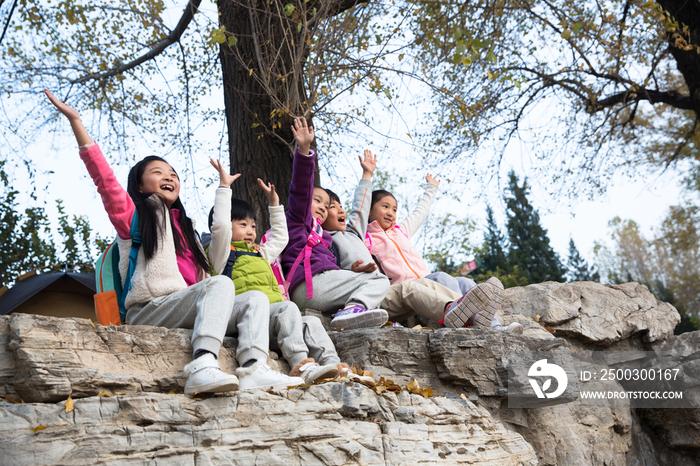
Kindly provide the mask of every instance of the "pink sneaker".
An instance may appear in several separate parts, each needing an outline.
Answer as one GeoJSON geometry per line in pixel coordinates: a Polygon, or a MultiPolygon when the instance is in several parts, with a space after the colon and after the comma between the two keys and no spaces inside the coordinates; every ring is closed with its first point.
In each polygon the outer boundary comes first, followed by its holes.
{"type": "Polygon", "coordinates": [[[453,302],[446,311],[444,321],[444,326],[452,328],[461,328],[465,326],[471,317],[475,316],[474,326],[490,327],[491,322],[496,311],[497,307],[492,304],[493,296],[492,286],[486,283],[475,286],[471,289],[459,299],[453,302]]]}

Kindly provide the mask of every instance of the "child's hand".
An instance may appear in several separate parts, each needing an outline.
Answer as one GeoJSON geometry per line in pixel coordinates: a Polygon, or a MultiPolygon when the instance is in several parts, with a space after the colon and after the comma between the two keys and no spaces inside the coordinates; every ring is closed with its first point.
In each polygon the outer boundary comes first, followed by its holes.
{"type": "Polygon", "coordinates": [[[295,118],[294,123],[292,126],[292,131],[299,147],[299,152],[305,155],[309,155],[310,147],[314,137],[314,132],[313,127],[307,125],[306,118],[295,118]]]}
{"type": "Polygon", "coordinates": [[[356,260],[351,266],[351,271],[357,273],[369,273],[375,271],[377,268],[376,263],[372,262],[364,265],[362,260],[356,260]]]}
{"type": "Polygon", "coordinates": [[[234,175],[230,175],[223,167],[219,160],[210,159],[211,165],[219,172],[220,182],[220,187],[230,187],[233,182],[242,175],[239,173],[234,175]]]}
{"type": "Polygon", "coordinates": [[[427,174],[426,177],[426,181],[429,183],[436,184],[434,185],[439,186],[440,182],[441,181],[437,179],[430,174],[427,174]]]}
{"type": "Polygon", "coordinates": [[[376,162],[377,156],[372,154],[371,151],[366,149],[364,152],[364,161],[361,156],[358,156],[363,172],[362,178],[369,180],[376,168],[376,162]]]}
{"type": "Polygon", "coordinates": [[[51,92],[46,89],[43,90],[45,94],[53,105],[65,116],[70,120],[80,120],[79,113],[73,108],[57,99],[51,92]]]}
{"type": "Polygon", "coordinates": [[[259,177],[257,180],[262,189],[265,191],[269,199],[269,206],[279,206],[279,197],[275,190],[275,186],[271,183],[265,184],[259,177]]]}

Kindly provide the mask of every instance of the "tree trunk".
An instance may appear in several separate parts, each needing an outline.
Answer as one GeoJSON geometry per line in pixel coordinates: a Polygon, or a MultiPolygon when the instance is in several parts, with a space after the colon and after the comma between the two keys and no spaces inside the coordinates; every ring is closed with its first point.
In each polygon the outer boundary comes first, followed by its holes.
{"type": "MultiPolygon", "coordinates": [[[[689,90],[690,97],[694,105],[694,110],[696,116],[700,116],[700,56],[695,49],[685,51],[673,46],[675,41],[669,33],[670,50],[677,63],[678,69],[683,75],[689,90]]],[[[689,26],[690,38],[690,43],[695,46],[700,45],[700,5],[697,1],[677,0],[659,0],[659,4],[675,18],[680,24],[689,26]]]]}
{"type": "MultiPolygon", "coordinates": [[[[260,85],[238,61],[227,44],[221,44],[220,49],[220,58],[223,75],[224,101],[229,141],[229,153],[232,173],[240,172],[241,176],[232,186],[233,195],[251,203],[255,209],[258,239],[270,228],[268,204],[269,202],[265,192],[258,185],[257,178],[275,185],[281,204],[286,206],[291,178],[293,156],[288,147],[265,132],[263,126],[253,127],[255,123],[268,123],[271,110],[270,98],[260,85]]],[[[221,23],[228,31],[233,32],[238,40],[237,47],[244,60],[252,69],[257,69],[254,44],[252,37],[248,9],[231,0],[217,0],[221,23]]],[[[287,141],[294,141],[289,123],[276,131],[287,141]]]]}

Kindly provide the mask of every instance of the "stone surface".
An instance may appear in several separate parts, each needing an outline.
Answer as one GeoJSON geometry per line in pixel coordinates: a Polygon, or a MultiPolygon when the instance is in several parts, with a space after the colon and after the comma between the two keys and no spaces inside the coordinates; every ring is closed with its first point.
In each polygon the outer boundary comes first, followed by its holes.
{"type": "MultiPolygon", "coordinates": [[[[161,392],[182,391],[186,380],[182,368],[192,359],[191,330],[143,326],[95,326],[88,320],[76,318],[56,318],[23,314],[0,317],[0,330],[5,329],[2,335],[6,342],[0,349],[0,394],[16,394],[26,401],[60,401],[70,396],[77,398],[97,395],[101,392],[116,393],[161,392]]],[[[219,358],[223,371],[233,372],[237,366],[235,359],[235,339],[226,338],[219,358]]],[[[271,359],[270,366],[279,369],[275,361],[271,359]]]]}
{"type": "Polygon", "coordinates": [[[422,464],[537,465],[534,449],[521,436],[493,420],[487,411],[461,399],[427,398],[406,393],[379,395],[363,385],[346,383],[327,383],[308,388],[270,392],[254,390],[196,400],[185,396],[149,393],[105,398],[93,397],[77,400],[73,411],[65,413],[65,402],[53,404],[18,404],[0,403],[0,457],[5,466],[26,466],[42,464],[91,465],[98,464],[237,464],[342,465],[346,464],[407,465],[422,464]],[[45,430],[31,431],[38,426],[46,426],[45,430]]]}
{"type": "MultiPolygon", "coordinates": [[[[377,394],[372,388],[344,381],[276,392],[258,390],[194,399],[180,394],[185,380],[181,369],[191,358],[190,331],[145,327],[94,327],[89,321],[20,315],[0,317],[0,464],[139,464],[378,464],[385,465],[412,464],[677,465],[700,465],[698,410],[630,410],[629,405],[600,403],[593,408],[564,395],[565,405],[525,408],[508,408],[506,370],[513,367],[513,354],[529,352],[562,355],[556,362],[566,367],[569,355],[577,362],[582,353],[600,349],[607,362],[623,363],[617,350],[625,350],[633,358],[642,351],[674,351],[679,357],[654,363],[679,368],[687,377],[686,387],[693,395],[698,373],[700,331],[675,337],[669,334],[676,310],[644,298],[646,289],[633,283],[615,288],[583,283],[569,288],[579,293],[578,316],[559,320],[546,316],[543,309],[555,314],[571,305],[558,283],[507,291],[506,297],[523,296],[522,302],[511,299],[503,309],[502,322],[519,321],[525,326],[525,336],[497,332],[489,329],[434,329],[388,328],[332,332],[340,358],[404,386],[415,379],[441,396],[426,398],[406,392],[377,394]],[[1,395],[19,396],[34,403],[10,404],[1,395]],[[66,414],[66,398],[71,395],[76,408],[66,414]],[[555,336],[533,321],[539,313],[541,323],[553,328],[555,336]],[[98,392],[119,393],[112,397],[97,397],[98,392]],[[544,305],[529,295],[540,293],[544,305]]],[[[228,372],[235,368],[235,340],[227,338],[220,362],[228,372]]],[[[284,372],[289,368],[272,354],[271,365],[284,372]]]]}
{"type": "Polygon", "coordinates": [[[506,289],[501,308],[504,315],[520,315],[530,317],[553,329],[557,337],[568,336],[601,346],[607,346],[639,334],[645,342],[653,342],[665,339],[673,335],[673,330],[680,320],[680,314],[669,304],[658,301],[645,286],[633,282],[620,285],[603,285],[592,282],[577,282],[565,284],[553,282],[506,289]]]}

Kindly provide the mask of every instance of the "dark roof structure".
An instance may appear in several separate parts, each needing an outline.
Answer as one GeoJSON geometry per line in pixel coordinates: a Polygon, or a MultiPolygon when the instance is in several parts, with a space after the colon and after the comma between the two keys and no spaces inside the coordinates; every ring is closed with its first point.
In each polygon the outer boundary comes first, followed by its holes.
{"type": "Polygon", "coordinates": [[[96,292],[96,285],[94,273],[56,272],[58,273],[35,274],[17,282],[15,285],[0,296],[0,315],[6,315],[10,313],[19,306],[40,292],[53,284],[62,285],[60,282],[70,282],[64,284],[67,288],[74,289],[79,288],[85,294],[96,292]]]}

